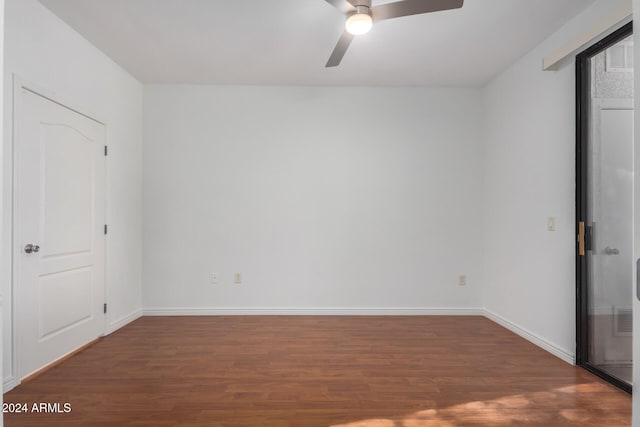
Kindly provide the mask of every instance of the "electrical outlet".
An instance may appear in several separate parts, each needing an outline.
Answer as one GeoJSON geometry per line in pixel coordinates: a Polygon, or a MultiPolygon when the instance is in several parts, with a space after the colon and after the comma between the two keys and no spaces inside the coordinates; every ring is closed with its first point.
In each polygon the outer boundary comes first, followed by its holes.
{"type": "Polygon", "coordinates": [[[241,284],[242,282],[242,277],[241,273],[237,272],[234,275],[234,283],[237,284],[241,284]]]}
{"type": "Polygon", "coordinates": [[[459,280],[458,282],[459,286],[466,286],[467,282],[467,278],[466,275],[461,275],[459,276],[459,280]]]}
{"type": "Polygon", "coordinates": [[[218,273],[214,272],[215,273],[211,273],[211,284],[218,284],[218,273]]]}

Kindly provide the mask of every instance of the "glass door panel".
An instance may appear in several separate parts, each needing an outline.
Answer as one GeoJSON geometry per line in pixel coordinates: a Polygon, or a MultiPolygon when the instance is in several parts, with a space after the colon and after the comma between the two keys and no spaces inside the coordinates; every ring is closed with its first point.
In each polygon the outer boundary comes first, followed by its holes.
{"type": "Polygon", "coordinates": [[[601,42],[580,59],[578,76],[583,108],[580,125],[578,177],[580,193],[578,207],[579,234],[578,279],[579,300],[578,333],[578,363],[621,387],[630,390],[632,378],[632,340],[633,252],[633,55],[631,29],[630,25],[626,35],[618,33],[613,40],[601,42]]]}

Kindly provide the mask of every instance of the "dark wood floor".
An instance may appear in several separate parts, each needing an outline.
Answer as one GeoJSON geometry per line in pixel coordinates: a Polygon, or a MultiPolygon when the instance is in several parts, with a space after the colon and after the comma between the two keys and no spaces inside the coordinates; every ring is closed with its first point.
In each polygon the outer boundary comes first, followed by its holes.
{"type": "Polygon", "coordinates": [[[66,361],[4,395],[5,403],[70,403],[71,413],[5,414],[5,426],[206,426],[331,427],[522,426],[630,426],[631,397],[581,369],[573,367],[483,317],[239,317],[143,317],[66,361]]]}

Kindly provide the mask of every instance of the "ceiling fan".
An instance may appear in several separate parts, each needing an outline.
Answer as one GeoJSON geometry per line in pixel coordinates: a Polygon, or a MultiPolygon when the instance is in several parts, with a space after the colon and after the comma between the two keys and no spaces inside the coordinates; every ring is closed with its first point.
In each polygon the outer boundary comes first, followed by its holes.
{"type": "Polygon", "coordinates": [[[370,30],[374,22],[387,19],[446,10],[461,8],[465,0],[407,0],[384,4],[372,7],[371,0],[325,0],[347,16],[345,30],[341,36],[325,67],[334,67],[339,65],[355,35],[364,34],[370,30]]]}

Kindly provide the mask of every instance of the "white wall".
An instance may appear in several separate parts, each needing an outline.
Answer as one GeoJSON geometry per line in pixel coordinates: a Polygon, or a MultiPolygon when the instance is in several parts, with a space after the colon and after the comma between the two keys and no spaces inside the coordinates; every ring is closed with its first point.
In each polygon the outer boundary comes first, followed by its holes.
{"type": "Polygon", "coordinates": [[[193,307],[209,312],[255,312],[260,309],[338,309],[330,312],[353,312],[365,308],[479,308],[481,288],[481,147],[478,90],[400,88],[146,86],[144,100],[144,308],[153,313],[194,312],[193,307]],[[468,274],[468,286],[458,286],[458,274],[468,274]],[[242,272],[243,284],[233,285],[233,273],[242,272]],[[210,284],[210,273],[219,272],[219,285],[210,284]]]}
{"type": "MultiPolygon", "coordinates": [[[[106,124],[107,142],[110,148],[110,155],[107,161],[108,174],[107,215],[110,231],[107,240],[107,299],[109,303],[108,330],[112,330],[139,314],[141,306],[141,217],[142,181],[141,166],[142,144],[142,85],[66,25],[35,0],[6,0],[5,75],[4,122],[12,122],[12,77],[14,73],[21,78],[37,85],[61,100],[70,103],[106,124]]],[[[2,223],[2,236],[11,236],[11,126],[5,126],[3,150],[2,223]]],[[[11,305],[6,303],[4,313],[4,363],[3,370],[5,386],[14,385],[12,361],[12,318],[11,305]]],[[[11,302],[11,243],[8,238],[2,238],[2,292],[4,301],[11,302]]]]}
{"type": "MultiPolygon", "coordinates": [[[[633,308],[633,384],[636,384],[637,391],[640,383],[640,302],[635,294],[637,290],[634,286],[633,308]]],[[[635,172],[634,175],[634,260],[640,259],[640,173],[635,172]]],[[[634,171],[640,171],[640,132],[636,130],[640,128],[640,108],[634,108],[634,171]]],[[[640,426],[640,393],[637,392],[632,394],[632,426],[640,426]]],[[[640,35],[638,19],[634,17],[634,58],[640,58],[640,35]]],[[[640,99],[640,72],[634,72],[634,99],[640,99]]],[[[635,17],[640,11],[640,0],[633,0],[633,8],[635,17]]],[[[633,280],[637,287],[637,272],[634,268],[633,280]]]]}
{"type": "Polygon", "coordinates": [[[575,65],[572,57],[562,63],[557,71],[541,71],[542,59],[571,41],[623,1],[600,0],[575,18],[491,82],[484,90],[484,120],[485,125],[484,172],[484,306],[496,320],[505,320],[547,343],[570,358],[575,356],[575,190],[575,65]],[[557,232],[546,232],[546,221],[549,216],[557,217],[557,232]]]}
{"type": "MultiPolygon", "coordinates": [[[[0,70],[3,70],[4,64],[4,30],[5,26],[4,22],[5,0],[0,0],[0,70]]],[[[3,329],[2,325],[3,321],[3,313],[7,304],[4,293],[4,289],[0,285],[0,370],[3,365],[2,361],[3,355],[4,338],[1,332],[3,329]]],[[[3,188],[3,173],[4,169],[3,154],[3,150],[0,149],[0,188],[3,188]]],[[[3,103],[0,101],[0,135],[2,135],[5,124],[3,117],[3,103]]],[[[0,246],[0,278],[5,278],[4,266],[2,262],[2,249],[0,246]]],[[[3,224],[4,213],[3,212],[3,198],[0,196],[0,224],[3,224]]],[[[0,100],[4,100],[4,95],[5,91],[4,84],[0,83],[0,100]]],[[[5,236],[3,228],[0,225],[0,242],[4,241],[5,236]]],[[[4,426],[3,416],[0,416],[0,427],[4,426]]],[[[0,392],[0,405],[3,405],[3,396],[0,392]]]]}

